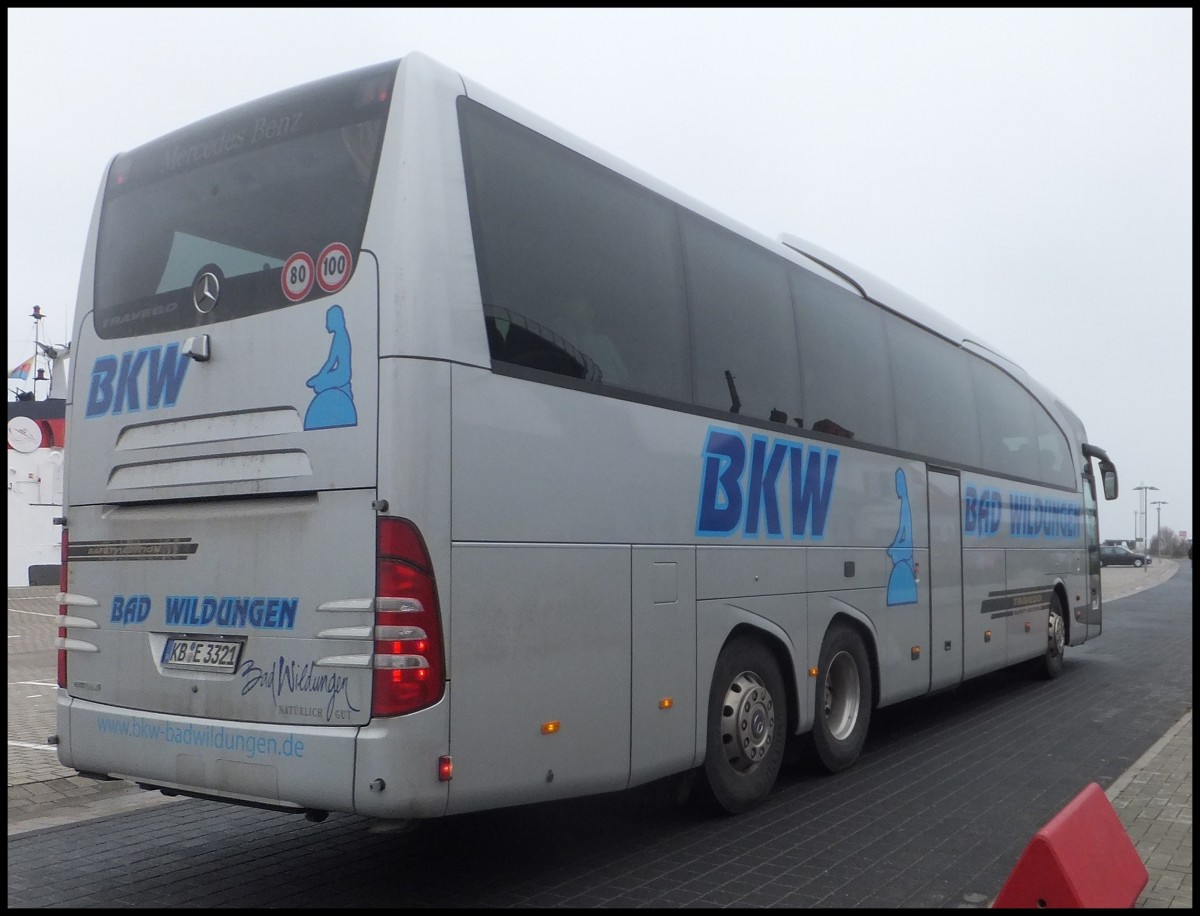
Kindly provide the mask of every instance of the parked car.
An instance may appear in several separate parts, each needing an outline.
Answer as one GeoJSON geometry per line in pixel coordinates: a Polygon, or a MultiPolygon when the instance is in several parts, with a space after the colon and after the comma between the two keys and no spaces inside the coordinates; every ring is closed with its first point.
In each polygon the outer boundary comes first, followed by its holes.
{"type": "Polygon", "coordinates": [[[1151,559],[1148,555],[1133,551],[1123,546],[1117,546],[1101,545],[1100,550],[1100,558],[1101,566],[1115,566],[1122,565],[1140,567],[1151,564],[1151,559]]]}

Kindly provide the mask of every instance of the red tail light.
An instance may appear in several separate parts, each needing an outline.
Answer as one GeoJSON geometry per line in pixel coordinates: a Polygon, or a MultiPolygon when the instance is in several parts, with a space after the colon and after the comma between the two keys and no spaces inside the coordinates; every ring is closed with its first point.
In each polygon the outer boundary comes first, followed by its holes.
{"type": "Polygon", "coordinates": [[[377,530],[377,568],[372,716],[391,716],[414,712],[434,704],[442,697],[444,690],[443,640],[436,584],[429,555],[419,530],[408,520],[397,518],[379,518],[377,530]]]}
{"type": "MultiPolygon", "coordinates": [[[[60,593],[66,593],[68,589],[68,569],[67,565],[69,540],[67,528],[63,526],[61,541],[59,587],[60,593]]],[[[57,683],[60,688],[67,688],[67,653],[65,648],[59,648],[57,654],[57,683]]],[[[61,626],[57,629],[60,642],[66,638],[66,628],[61,626]]],[[[58,613],[60,617],[65,617],[67,613],[66,605],[60,604],[58,613]]]]}

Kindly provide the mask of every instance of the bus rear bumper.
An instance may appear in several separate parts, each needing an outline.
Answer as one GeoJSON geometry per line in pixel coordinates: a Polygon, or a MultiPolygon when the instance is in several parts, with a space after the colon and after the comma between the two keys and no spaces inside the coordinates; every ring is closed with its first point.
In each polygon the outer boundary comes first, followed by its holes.
{"type": "Polygon", "coordinates": [[[171,794],[201,797],[259,807],[308,813],[343,812],[390,819],[438,818],[446,813],[450,783],[438,779],[439,761],[447,754],[448,732],[446,717],[448,697],[432,708],[403,718],[402,728],[396,720],[379,720],[366,726],[318,726],[233,723],[195,717],[133,711],[74,698],[59,690],[57,700],[58,757],[63,765],[96,776],[116,777],[171,794]]]}
{"type": "Polygon", "coordinates": [[[255,723],[228,723],[194,717],[132,711],[71,697],[60,689],[57,700],[58,753],[61,764],[88,773],[105,774],[173,793],[223,799],[231,802],[295,811],[352,811],[357,727],[320,727],[255,723]]]}

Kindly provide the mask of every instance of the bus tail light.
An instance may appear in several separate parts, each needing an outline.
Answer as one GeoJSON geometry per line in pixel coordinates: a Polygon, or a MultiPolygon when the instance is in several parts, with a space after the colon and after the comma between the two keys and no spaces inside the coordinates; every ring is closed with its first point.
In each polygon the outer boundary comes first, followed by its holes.
{"type": "Polygon", "coordinates": [[[372,716],[395,716],[426,708],[441,699],[444,691],[444,661],[442,630],[436,584],[429,555],[419,530],[408,519],[379,518],[377,525],[377,573],[374,634],[372,716]]]}
{"type": "MultiPolygon", "coordinates": [[[[67,688],[67,654],[66,649],[61,647],[67,635],[65,627],[59,626],[57,633],[60,647],[57,652],[57,685],[61,688],[67,688]]],[[[60,594],[65,594],[68,590],[68,571],[67,567],[69,543],[68,532],[64,524],[61,536],[59,587],[60,594]]],[[[60,618],[65,618],[67,611],[66,605],[60,603],[58,611],[60,618]]]]}

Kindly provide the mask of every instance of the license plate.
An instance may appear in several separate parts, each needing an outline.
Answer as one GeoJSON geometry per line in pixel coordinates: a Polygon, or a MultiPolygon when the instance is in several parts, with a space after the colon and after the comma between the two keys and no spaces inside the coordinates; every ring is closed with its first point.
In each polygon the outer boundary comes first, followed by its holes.
{"type": "Polygon", "coordinates": [[[161,662],[164,667],[230,673],[236,669],[243,643],[239,640],[220,640],[179,637],[169,637],[166,642],[161,662]]]}

